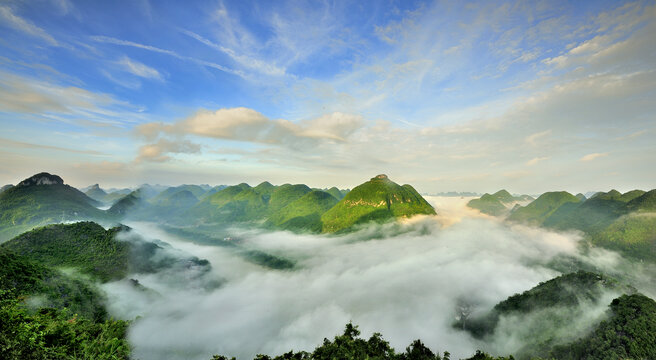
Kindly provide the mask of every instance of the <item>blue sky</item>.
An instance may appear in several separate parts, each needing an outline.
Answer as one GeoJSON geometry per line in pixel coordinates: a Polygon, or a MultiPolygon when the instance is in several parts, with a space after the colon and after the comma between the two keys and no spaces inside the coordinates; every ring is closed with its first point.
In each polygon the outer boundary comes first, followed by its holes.
{"type": "Polygon", "coordinates": [[[581,191],[656,187],[656,167],[650,166],[656,154],[656,3],[607,1],[475,1],[471,2],[389,1],[192,1],[188,2],[120,1],[3,1],[0,10],[0,182],[13,184],[38,171],[55,172],[75,187],[98,183],[106,187],[153,183],[172,184],[187,183],[290,182],[321,186],[351,187],[379,173],[387,173],[394,181],[414,184],[421,192],[507,190],[534,193],[550,190],[581,191]]]}

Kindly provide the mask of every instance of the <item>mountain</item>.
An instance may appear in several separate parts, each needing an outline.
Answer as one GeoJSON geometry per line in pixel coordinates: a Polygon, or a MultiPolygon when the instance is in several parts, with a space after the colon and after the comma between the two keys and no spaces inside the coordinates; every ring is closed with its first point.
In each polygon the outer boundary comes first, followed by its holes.
{"type": "Polygon", "coordinates": [[[584,320],[583,315],[590,312],[590,308],[603,306],[616,297],[626,293],[634,293],[636,290],[604,275],[581,271],[563,275],[539,284],[533,288],[520,294],[516,294],[499,303],[488,313],[480,317],[469,319],[463,317],[456,327],[461,327],[477,338],[487,338],[494,335],[522,339],[522,347],[514,355],[519,359],[550,358],[549,354],[557,346],[570,343],[589,331],[602,320],[603,316],[584,320]],[[572,322],[572,319],[581,319],[577,322],[572,322]]]}
{"type": "Polygon", "coordinates": [[[613,300],[609,307],[608,318],[593,329],[590,333],[579,340],[567,345],[556,347],[550,354],[555,358],[565,360],[627,359],[656,359],[656,302],[640,293],[630,295],[623,295],[613,300]]]}
{"type": "Polygon", "coordinates": [[[656,189],[646,192],[639,196],[634,198],[627,202],[626,207],[627,212],[635,211],[644,212],[656,212],[656,189]]]}
{"type": "Polygon", "coordinates": [[[357,225],[372,221],[382,222],[401,217],[408,217],[419,214],[434,215],[435,211],[431,205],[411,186],[406,184],[402,186],[393,182],[385,175],[381,174],[354,188],[332,208],[322,215],[321,220],[323,224],[322,233],[332,233],[345,230],[357,225]]]}
{"type": "Polygon", "coordinates": [[[188,221],[224,224],[231,223],[261,221],[265,220],[271,215],[311,191],[308,186],[301,184],[287,184],[275,186],[266,181],[254,187],[244,183],[227,187],[206,198],[183,214],[180,218],[188,221]]]}
{"type": "Polygon", "coordinates": [[[493,194],[486,193],[479,198],[470,200],[467,204],[468,207],[476,209],[483,213],[494,216],[499,216],[508,213],[511,208],[519,202],[525,202],[534,200],[531,196],[527,195],[514,196],[505,190],[501,190],[493,194]]]}
{"type": "Polygon", "coordinates": [[[91,275],[105,281],[121,279],[127,275],[129,252],[129,243],[115,240],[115,235],[124,228],[118,227],[106,230],[101,226],[93,222],[79,222],[72,224],[53,224],[26,232],[1,245],[4,248],[48,266],[57,267],[71,267],[78,268],[81,272],[91,275]]]}
{"type": "Polygon", "coordinates": [[[102,319],[107,315],[103,305],[104,297],[93,287],[81,280],[70,277],[61,272],[41,264],[27,257],[15,253],[4,246],[0,246],[0,286],[0,290],[8,292],[13,296],[21,297],[27,300],[31,298],[39,300],[42,306],[61,309],[67,308],[74,313],[78,313],[91,319],[102,319]]]}
{"type": "Polygon", "coordinates": [[[87,219],[103,220],[107,218],[106,213],[96,208],[99,203],[78,190],[64,183],[61,177],[45,173],[40,173],[21,181],[18,185],[0,193],[0,242],[5,241],[14,236],[33,227],[50,223],[74,220],[87,219]]]}
{"type": "Polygon", "coordinates": [[[13,187],[15,185],[10,184],[6,184],[8,185],[5,185],[1,187],[0,188],[0,193],[4,192],[4,191],[9,189],[13,187]]]}
{"type": "Polygon", "coordinates": [[[140,190],[136,190],[122,197],[111,206],[107,211],[110,214],[116,217],[120,218],[125,217],[128,213],[133,212],[142,206],[143,200],[141,197],[142,196],[140,190]]]}
{"type": "Polygon", "coordinates": [[[559,192],[548,192],[541,195],[538,198],[527,205],[516,209],[512,212],[508,218],[509,221],[526,223],[533,225],[540,225],[559,208],[563,205],[569,203],[577,203],[581,201],[578,198],[567,192],[561,191],[559,192]]]}
{"type": "Polygon", "coordinates": [[[105,202],[105,198],[108,194],[103,190],[100,188],[99,184],[94,184],[88,189],[84,192],[86,195],[95,200],[101,202],[105,202]]]}
{"type": "Polygon", "coordinates": [[[73,268],[102,282],[124,279],[129,273],[151,273],[168,268],[176,268],[178,272],[193,267],[193,274],[201,274],[210,269],[209,263],[192,256],[175,255],[168,252],[169,245],[163,242],[148,242],[130,233],[130,228],[122,226],[106,229],[93,222],[79,222],[70,224],[52,224],[26,232],[3,244],[0,247],[46,266],[56,268],[73,268]],[[119,233],[123,237],[119,240],[119,233]]]}
{"type": "Polygon", "coordinates": [[[321,221],[321,216],[327,211],[338,203],[338,199],[329,193],[321,190],[313,190],[294,201],[288,204],[278,211],[269,216],[266,224],[271,227],[286,230],[292,230],[318,232],[322,230],[323,225],[321,221]]]}
{"type": "Polygon", "coordinates": [[[336,187],[332,187],[329,189],[325,190],[325,192],[326,192],[334,197],[338,200],[340,200],[350,191],[348,190],[341,190],[336,187]]]}

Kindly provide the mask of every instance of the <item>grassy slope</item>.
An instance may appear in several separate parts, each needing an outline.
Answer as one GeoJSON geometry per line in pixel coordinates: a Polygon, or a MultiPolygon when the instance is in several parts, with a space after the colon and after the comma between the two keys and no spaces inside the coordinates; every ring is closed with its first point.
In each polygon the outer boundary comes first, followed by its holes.
{"type": "Polygon", "coordinates": [[[387,179],[374,178],[354,188],[338,203],[320,217],[323,224],[322,231],[330,233],[345,230],[357,224],[373,221],[386,221],[392,218],[410,216],[418,214],[435,214],[434,208],[409,185],[401,186],[387,179]]]}

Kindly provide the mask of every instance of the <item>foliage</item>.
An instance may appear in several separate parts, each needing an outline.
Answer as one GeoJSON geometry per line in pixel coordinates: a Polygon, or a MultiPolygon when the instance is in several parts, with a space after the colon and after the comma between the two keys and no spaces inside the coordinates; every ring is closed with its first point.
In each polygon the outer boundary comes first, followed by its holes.
{"type": "Polygon", "coordinates": [[[495,339],[508,336],[520,342],[522,346],[516,350],[515,354],[520,359],[528,359],[537,356],[547,356],[554,347],[571,342],[575,338],[591,330],[596,321],[601,321],[596,317],[572,323],[572,319],[583,319],[585,314],[592,314],[589,309],[605,305],[600,301],[608,299],[609,295],[635,292],[632,287],[626,286],[613,279],[594,273],[579,271],[579,272],[563,275],[540,284],[521,294],[516,294],[497,304],[488,314],[470,319],[463,317],[454,326],[465,329],[478,338],[487,338],[493,335],[495,339]]]}
{"type": "MultiPolygon", "coordinates": [[[[444,352],[444,358],[423,344],[422,340],[415,340],[406,348],[405,352],[397,354],[380,333],[375,333],[367,340],[360,338],[360,332],[355,324],[348,323],[342,335],[335,336],[332,341],[325,338],[322,344],[315,348],[312,353],[303,351],[298,352],[290,351],[282,355],[273,357],[261,354],[257,355],[253,360],[325,360],[348,359],[391,360],[450,360],[450,352],[444,352]]],[[[512,360],[514,357],[493,357],[478,350],[475,355],[468,360],[512,360]]],[[[211,360],[228,360],[228,357],[221,355],[214,355],[211,360]]]]}
{"type": "Polygon", "coordinates": [[[119,227],[106,230],[101,226],[92,222],[80,222],[71,224],[54,224],[35,229],[20,235],[1,246],[48,266],[77,268],[82,272],[96,277],[103,282],[122,278],[127,274],[130,248],[129,243],[115,240],[115,235],[123,228],[119,227]]]}
{"type": "Polygon", "coordinates": [[[591,334],[571,344],[559,347],[553,351],[553,356],[559,359],[567,360],[572,359],[590,360],[605,359],[656,359],[656,302],[640,293],[631,295],[623,295],[610,303],[610,318],[600,323],[591,334]]]}
{"type": "Polygon", "coordinates": [[[629,257],[656,262],[656,214],[652,213],[634,213],[620,217],[617,219],[606,228],[599,232],[590,235],[591,242],[597,245],[618,251],[629,257]]]}
{"type": "Polygon", "coordinates": [[[73,278],[62,273],[35,262],[26,257],[15,254],[4,247],[0,247],[0,291],[4,291],[6,296],[20,297],[35,307],[67,308],[71,311],[82,315],[90,319],[100,320],[105,318],[104,297],[91,285],[80,279],[73,278]]]}
{"type": "Polygon", "coordinates": [[[130,350],[126,337],[128,323],[124,321],[109,320],[96,322],[69,312],[67,309],[61,310],[50,308],[43,308],[32,314],[16,299],[0,296],[0,358],[5,359],[115,359],[128,359],[130,350]]]}

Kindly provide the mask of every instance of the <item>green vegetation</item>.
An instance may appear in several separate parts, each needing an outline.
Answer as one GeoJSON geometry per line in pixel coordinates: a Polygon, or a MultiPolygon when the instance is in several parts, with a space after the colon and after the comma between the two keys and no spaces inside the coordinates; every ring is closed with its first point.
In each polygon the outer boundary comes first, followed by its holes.
{"type": "Polygon", "coordinates": [[[266,222],[268,226],[280,229],[289,230],[300,230],[305,231],[320,232],[322,228],[321,215],[337,204],[338,200],[334,197],[326,192],[318,190],[313,190],[300,198],[290,203],[271,215],[266,222]]]}
{"type": "Polygon", "coordinates": [[[23,181],[18,185],[0,193],[0,242],[4,242],[17,235],[34,227],[51,223],[83,219],[91,219],[102,220],[107,218],[106,213],[96,208],[97,202],[76,189],[64,184],[60,177],[42,172],[23,181]]]}
{"type": "Polygon", "coordinates": [[[89,189],[84,192],[87,196],[99,202],[106,202],[106,198],[108,194],[103,190],[100,188],[99,184],[93,184],[89,189]]]}
{"type": "Polygon", "coordinates": [[[127,275],[130,250],[130,243],[117,241],[114,236],[124,228],[118,227],[106,230],[101,226],[92,222],[79,222],[72,224],[55,224],[35,229],[20,235],[2,245],[2,247],[51,267],[66,267],[75,268],[84,273],[95,277],[102,281],[121,279],[127,275]]]}
{"type": "Polygon", "coordinates": [[[21,298],[32,307],[67,308],[73,313],[82,315],[89,319],[98,320],[103,320],[107,314],[104,308],[104,297],[92,286],[82,280],[71,277],[31,260],[24,256],[17,255],[4,247],[0,247],[0,289],[6,297],[21,298]]]}
{"type": "MultiPolygon", "coordinates": [[[[604,291],[627,292],[633,292],[632,288],[622,285],[616,280],[594,273],[580,271],[564,275],[539,284],[533,288],[520,294],[516,294],[497,304],[491,312],[482,317],[471,319],[462,318],[455,326],[466,330],[476,337],[480,338],[492,334],[497,326],[501,317],[540,311],[548,308],[576,306],[583,302],[597,302],[604,291]]],[[[567,318],[557,320],[566,324],[567,318]]],[[[539,334],[531,334],[537,338],[539,334]]]]}
{"type": "Polygon", "coordinates": [[[535,225],[542,225],[546,219],[550,216],[559,208],[563,205],[569,203],[578,203],[580,200],[572,194],[564,191],[558,192],[548,192],[543,194],[526,206],[518,208],[514,211],[511,214],[508,218],[509,221],[520,222],[535,225]]]}
{"type": "Polygon", "coordinates": [[[476,209],[483,213],[494,216],[498,216],[503,215],[509,212],[509,206],[517,202],[533,201],[533,198],[528,195],[512,196],[507,190],[501,190],[491,195],[487,193],[477,199],[470,200],[467,204],[468,207],[476,209]]]}
{"type": "Polygon", "coordinates": [[[128,322],[118,320],[94,321],[70,312],[66,309],[43,308],[34,313],[30,312],[16,299],[6,297],[0,294],[0,358],[9,360],[52,359],[129,359],[130,348],[126,338],[128,322]]]}
{"type": "Polygon", "coordinates": [[[323,224],[322,232],[329,233],[344,231],[351,228],[355,225],[366,223],[371,221],[380,222],[385,222],[395,218],[404,217],[420,214],[434,215],[436,210],[410,185],[401,186],[391,181],[384,175],[379,175],[367,182],[356,187],[332,208],[322,215],[321,220],[323,224]]]}
{"type": "Polygon", "coordinates": [[[656,302],[640,293],[631,295],[624,295],[612,301],[609,312],[610,318],[601,322],[590,334],[575,342],[565,346],[558,347],[551,353],[555,358],[564,360],[631,359],[656,359],[656,302]]]}
{"type": "Polygon", "coordinates": [[[599,192],[590,198],[579,201],[567,193],[546,193],[527,206],[514,211],[508,219],[512,221],[517,221],[559,230],[578,230],[584,232],[588,241],[593,244],[605,247],[622,253],[627,256],[641,260],[656,261],[656,190],[645,192],[641,190],[633,190],[623,194],[615,190],[607,192],[599,192]]]}
{"type": "Polygon", "coordinates": [[[638,259],[656,262],[656,214],[652,213],[643,213],[637,212],[625,215],[617,219],[606,228],[589,236],[592,243],[614,250],[619,251],[625,255],[638,259]]]}
{"type": "MultiPolygon", "coordinates": [[[[281,355],[273,357],[261,354],[256,356],[254,360],[324,360],[347,359],[396,360],[449,360],[451,355],[446,350],[442,356],[438,353],[434,353],[431,349],[424,345],[421,340],[414,340],[403,353],[397,353],[384,339],[380,333],[375,333],[367,340],[360,338],[359,327],[348,322],[342,335],[335,336],[332,341],[325,338],[322,344],[311,353],[303,351],[295,352],[293,350],[281,355]]],[[[493,357],[478,350],[475,355],[467,360],[510,360],[514,357],[493,357]]],[[[214,355],[211,360],[229,360],[228,356],[214,355]]]]}

